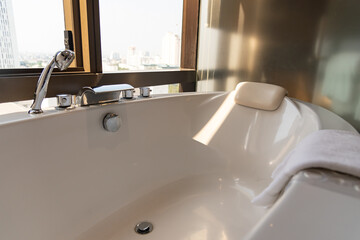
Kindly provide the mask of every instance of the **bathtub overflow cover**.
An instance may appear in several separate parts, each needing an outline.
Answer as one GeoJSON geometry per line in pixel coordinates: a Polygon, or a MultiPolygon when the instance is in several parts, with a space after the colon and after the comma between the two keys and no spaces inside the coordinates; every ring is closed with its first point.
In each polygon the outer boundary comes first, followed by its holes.
{"type": "Polygon", "coordinates": [[[150,233],[153,229],[153,225],[149,222],[143,221],[145,222],[141,222],[137,224],[136,224],[135,228],[135,232],[139,234],[146,234],[150,233]]]}

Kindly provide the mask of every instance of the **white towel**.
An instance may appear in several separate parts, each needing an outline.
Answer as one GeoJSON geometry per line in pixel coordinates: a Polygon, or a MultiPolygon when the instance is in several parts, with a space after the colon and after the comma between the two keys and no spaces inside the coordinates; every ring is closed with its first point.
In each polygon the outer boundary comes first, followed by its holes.
{"type": "Polygon", "coordinates": [[[357,133],[347,131],[335,130],[321,130],[311,134],[302,140],[285,158],[274,171],[272,175],[273,180],[265,190],[253,199],[253,204],[264,206],[268,206],[274,203],[278,197],[281,191],[286,185],[292,176],[301,170],[309,168],[324,168],[360,177],[360,135],[357,133]]]}

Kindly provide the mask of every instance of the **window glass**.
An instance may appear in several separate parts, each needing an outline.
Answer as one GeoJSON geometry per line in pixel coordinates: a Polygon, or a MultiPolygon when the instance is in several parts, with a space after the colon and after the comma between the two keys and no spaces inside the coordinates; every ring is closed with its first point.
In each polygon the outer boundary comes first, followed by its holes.
{"type": "Polygon", "coordinates": [[[126,0],[100,0],[101,45],[103,58],[102,63],[104,72],[110,72],[134,70],[140,70],[144,71],[174,69],[180,68],[180,58],[182,19],[183,0],[134,0],[130,1],[126,0]]]}
{"type": "Polygon", "coordinates": [[[175,93],[179,93],[179,84],[170,84],[168,85],[164,85],[154,86],[150,87],[152,91],[151,93],[154,94],[164,94],[175,93]]]}
{"type": "Polygon", "coordinates": [[[63,0],[0,0],[0,69],[9,68],[39,68],[44,67],[56,52],[64,48],[63,40],[64,25],[63,0]]]}

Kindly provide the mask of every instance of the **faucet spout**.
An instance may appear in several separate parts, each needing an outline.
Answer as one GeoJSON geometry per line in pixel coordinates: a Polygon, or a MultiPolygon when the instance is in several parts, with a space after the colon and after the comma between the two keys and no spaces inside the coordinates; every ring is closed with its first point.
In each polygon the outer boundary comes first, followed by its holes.
{"type": "Polygon", "coordinates": [[[57,52],[53,58],[43,70],[39,78],[34,95],[34,100],[28,113],[31,114],[38,114],[43,112],[41,108],[41,105],[43,100],[46,96],[49,80],[52,72],[55,66],[57,66],[61,71],[67,69],[73,60],[75,56],[74,52],[70,50],[63,50],[65,51],[61,51],[57,52]]]}

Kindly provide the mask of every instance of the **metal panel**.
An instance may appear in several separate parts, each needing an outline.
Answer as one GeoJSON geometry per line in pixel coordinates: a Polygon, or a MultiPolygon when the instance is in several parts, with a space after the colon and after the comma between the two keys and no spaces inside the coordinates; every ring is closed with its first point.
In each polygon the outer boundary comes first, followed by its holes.
{"type": "Polygon", "coordinates": [[[217,0],[201,0],[200,14],[198,64],[198,91],[209,91],[232,90],[237,83],[243,81],[252,81],[272,83],[285,87],[289,92],[290,96],[326,107],[346,119],[358,129],[360,128],[360,2],[356,0],[295,0],[291,1],[283,0],[235,0],[231,1],[217,0]]]}

